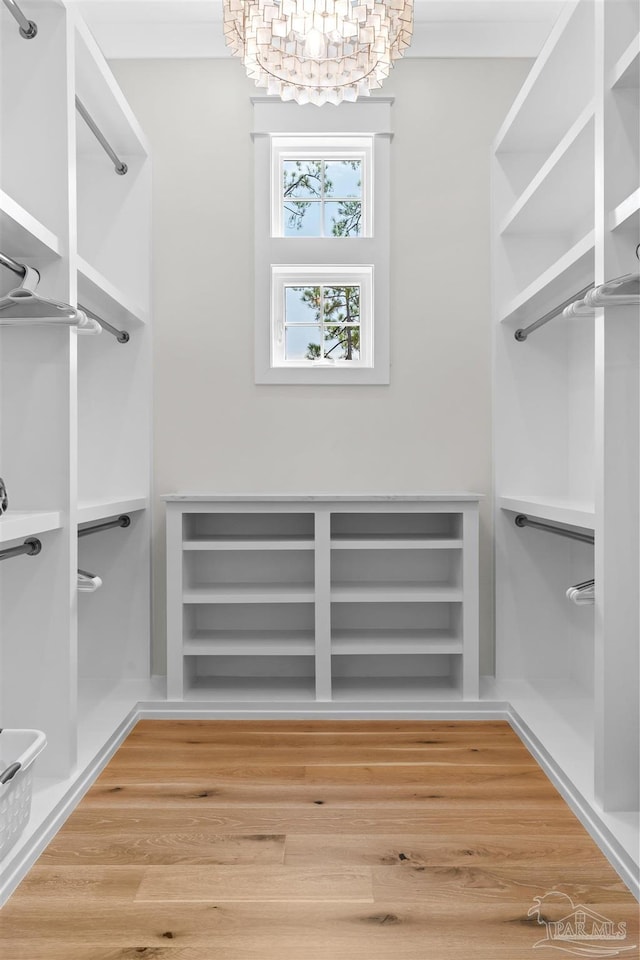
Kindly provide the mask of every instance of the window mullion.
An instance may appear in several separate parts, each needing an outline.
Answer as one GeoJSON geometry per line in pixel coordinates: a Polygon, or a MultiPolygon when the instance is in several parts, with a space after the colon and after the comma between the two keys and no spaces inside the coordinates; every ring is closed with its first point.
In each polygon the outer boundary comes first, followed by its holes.
{"type": "Polygon", "coordinates": [[[324,214],[325,198],[325,165],[326,161],[323,157],[321,160],[321,190],[320,213],[320,233],[322,238],[325,238],[324,223],[325,218],[324,214]]]}

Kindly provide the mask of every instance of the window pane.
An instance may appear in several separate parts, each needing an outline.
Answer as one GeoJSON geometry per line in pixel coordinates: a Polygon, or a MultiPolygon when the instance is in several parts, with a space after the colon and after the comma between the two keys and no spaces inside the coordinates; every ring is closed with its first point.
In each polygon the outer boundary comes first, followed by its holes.
{"type": "Polygon", "coordinates": [[[283,162],[283,197],[288,198],[300,198],[304,199],[321,197],[322,164],[320,160],[288,160],[283,162]]]}
{"type": "Polygon", "coordinates": [[[285,201],[283,212],[284,237],[318,237],[322,234],[320,228],[321,220],[321,201],[285,201]]]}
{"type": "Polygon", "coordinates": [[[285,328],[285,360],[296,360],[315,359],[321,355],[321,342],[322,332],[319,326],[295,326],[285,328]]]}
{"type": "Polygon", "coordinates": [[[358,237],[361,233],[361,225],[362,205],[360,200],[329,201],[324,204],[324,230],[325,236],[348,237],[358,237]]]}
{"type": "Polygon", "coordinates": [[[360,346],[360,327],[346,326],[344,327],[325,327],[324,336],[324,354],[326,358],[337,360],[358,360],[360,356],[359,350],[360,346]]]}
{"type": "Polygon", "coordinates": [[[300,287],[286,286],[285,291],[285,324],[318,324],[320,317],[320,287],[300,287]]]}
{"type": "Polygon", "coordinates": [[[346,323],[358,323],[360,319],[360,287],[356,285],[337,287],[324,287],[324,317],[325,323],[337,324],[346,323]]]}
{"type": "Polygon", "coordinates": [[[327,161],[325,165],[325,196],[329,197],[350,198],[362,198],[362,185],[361,160],[339,161],[327,161]]]}

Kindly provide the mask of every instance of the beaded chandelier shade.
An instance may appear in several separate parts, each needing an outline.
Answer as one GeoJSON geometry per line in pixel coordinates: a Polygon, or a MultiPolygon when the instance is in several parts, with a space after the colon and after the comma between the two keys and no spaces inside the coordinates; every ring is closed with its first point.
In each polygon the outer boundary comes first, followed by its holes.
{"type": "Polygon", "coordinates": [[[249,77],[269,94],[279,95],[282,100],[293,100],[301,104],[352,101],[380,86],[389,73],[394,61],[402,56],[410,43],[413,26],[413,0],[272,0],[224,0],[224,29],[226,42],[234,55],[242,59],[249,77]]]}

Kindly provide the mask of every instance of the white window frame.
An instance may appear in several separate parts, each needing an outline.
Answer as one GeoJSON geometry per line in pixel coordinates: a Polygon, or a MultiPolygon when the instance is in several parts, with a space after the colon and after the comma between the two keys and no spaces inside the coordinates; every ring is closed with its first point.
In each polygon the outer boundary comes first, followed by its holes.
{"type": "Polygon", "coordinates": [[[272,329],[271,342],[271,368],[288,368],[305,369],[311,366],[348,369],[355,368],[371,368],[374,354],[373,331],[373,265],[352,266],[340,264],[313,265],[272,265],[271,312],[272,329]],[[357,285],[360,289],[360,357],[354,360],[321,358],[311,360],[289,359],[285,358],[285,289],[290,286],[323,286],[338,286],[357,285]]]}
{"type": "MultiPolygon", "coordinates": [[[[390,120],[391,98],[373,97],[327,110],[315,107],[309,109],[271,97],[257,97],[252,100],[254,108],[255,302],[255,380],[256,384],[355,385],[388,384],[390,371],[389,340],[390,280],[390,120]],[[342,276],[369,276],[370,289],[361,300],[361,354],[358,360],[284,360],[278,337],[282,324],[281,294],[276,293],[284,275],[296,276],[296,285],[319,285],[312,280],[330,267],[345,271],[342,276]],[[350,151],[366,158],[363,180],[365,232],[357,237],[282,237],[281,170],[282,158],[303,159],[305,150],[309,159],[345,158],[350,151]]],[[[321,282],[341,285],[338,273],[321,282]]]]}
{"type": "MultiPolygon", "coordinates": [[[[272,237],[284,238],[282,182],[283,184],[283,162],[289,160],[360,160],[362,164],[362,186],[361,201],[362,207],[361,230],[359,237],[353,238],[327,238],[338,242],[342,239],[358,239],[372,236],[374,211],[373,196],[373,137],[342,137],[338,140],[334,137],[304,136],[272,137],[271,142],[271,213],[272,237]]],[[[294,237],[301,241],[320,238],[314,237],[294,237]]]]}

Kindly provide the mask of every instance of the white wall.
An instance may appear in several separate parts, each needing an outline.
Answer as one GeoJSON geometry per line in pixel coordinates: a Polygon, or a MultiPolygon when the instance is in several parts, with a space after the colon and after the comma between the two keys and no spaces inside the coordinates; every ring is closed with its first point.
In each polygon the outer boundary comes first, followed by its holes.
{"type": "MultiPolygon", "coordinates": [[[[391,385],[364,387],[255,386],[253,379],[252,185],[251,96],[257,92],[236,60],[117,61],[113,69],[152,144],[154,170],[154,273],[155,495],[171,491],[266,492],[390,492],[468,490],[483,493],[481,559],[481,671],[491,672],[493,663],[491,508],[492,467],[489,236],[489,146],[530,66],[526,60],[406,60],[399,63],[381,93],[395,96],[393,119],[391,385]]],[[[164,669],[164,509],[158,500],[155,521],[154,621],[155,669],[164,669]]]]}

